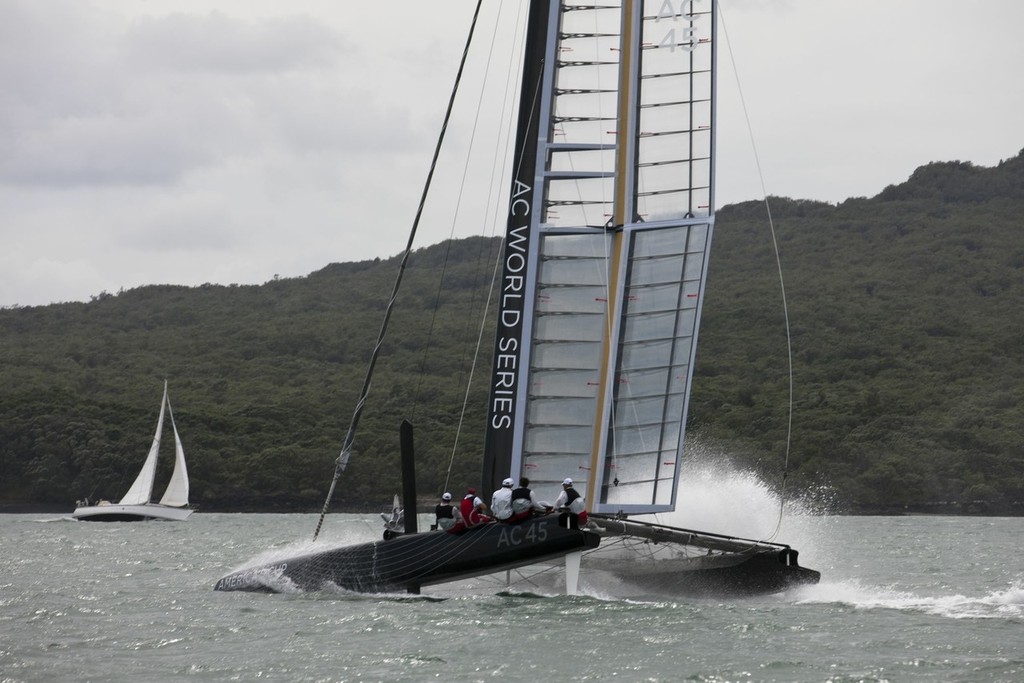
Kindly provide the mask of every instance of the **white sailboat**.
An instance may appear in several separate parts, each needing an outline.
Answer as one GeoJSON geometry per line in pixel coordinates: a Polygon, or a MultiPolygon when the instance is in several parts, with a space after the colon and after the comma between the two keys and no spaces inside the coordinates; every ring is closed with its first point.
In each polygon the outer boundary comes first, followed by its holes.
{"type": "Polygon", "coordinates": [[[117,502],[101,501],[95,504],[80,504],[73,513],[73,518],[84,521],[129,521],[162,520],[183,521],[191,515],[192,511],[189,507],[189,483],[184,451],[174,419],[168,395],[168,388],[166,380],[156,430],[147,458],[128,492],[117,502]],[[165,491],[159,502],[151,502],[164,422],[165,412],[170,419],[175,445],[175,463],[171,478],[165,491]]]}
{"type": "MultiPolygon", "coordinates": [[[[567,477],[585,494],[591,522],[578,529],[560,525],[559,515],[540,515],[520,524],[488,524],[458,533],[417,533],[415,515],[405,514],[405,533],[388,528],[382,541],[320,550],[231,573],[217,582],[217,590],[316,590],[330,585],[357,591],[407,590],[544,562],[564,561],[566,592],[575,592],[582,565],[658,592],[675,594],[771,592],[819,580],[819,573],[799,566],[795,549],[775,541],[738,538],[669,526],[634,517],[675,511],[684,447],[686,417],[714,222],[715,7],[713,0],[605,0],[534,0],[530,5],[522,73],[519,118],[508,210],[481,491],[494,491],[505,478],[529,477],[540,498],[553,499],[567,477]]],[[[411,436],[403,441],[404,510],[413,510],[415,492],[411,436]]],[[[373,368],[375,354],[323,510],[346,463],[373,368]]]]}

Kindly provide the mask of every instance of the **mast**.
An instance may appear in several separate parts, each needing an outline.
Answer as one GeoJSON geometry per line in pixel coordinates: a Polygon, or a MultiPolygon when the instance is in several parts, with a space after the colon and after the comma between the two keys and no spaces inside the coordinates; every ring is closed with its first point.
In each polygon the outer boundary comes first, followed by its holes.
{"type": "MultiPolygon", "coordinates": [[[[611,244],[609,252],[609,292],[618,292],[623,278],[623,226],[632,221],[632,201],[634,176],[632,172],[636,149],[630,142],[636,138],[637,121],[635,96],[636,92],[635,66],[640,57],[637,47],[639,39],[638,28],[641,18],[641,3],[625,0],[622,8],[619,74],[618,81],[617,135],[614,186],[614,203],[612,219],[608,227],[611,232],[611,244]]],[[[614,356],[612,322],[617,316],[619,296],[610,296],[608,297],[607,328],[603,343],[601,374],[606,379],[598,385],[597,406],[607,406],[612,385],[614,356]]],[[[601,464],[600,448],[607,426],[606,418],[595,420],[590,465],[590,472],[596,472],[601,464]]],[[[588,501],[593,501],[596,491],[596,477],[588,477],[585,496],[588,501]]]]}

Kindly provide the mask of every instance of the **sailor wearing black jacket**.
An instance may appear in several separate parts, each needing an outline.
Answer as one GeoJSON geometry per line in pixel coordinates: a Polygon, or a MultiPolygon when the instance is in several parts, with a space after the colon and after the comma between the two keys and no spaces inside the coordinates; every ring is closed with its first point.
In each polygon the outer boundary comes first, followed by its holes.
{"type": "Polygon", "coordinates": [[[586,524],[588,515],[585,509],[585,500],[573,487],[573,482],[571,478],[565,478],[562,483],[563,491],[556,500],[554,506],[556,510],[560,510],[559,524],[574,529],[579,529],[580,524],[586,524]]]}
{"type": "Polygon", "coordinates": [[[455,509],[452,505],[452,494],[446,491],[441,498],[442,502],[435,507],[435,523],[432,529],[450,530],[456,522],[454,514],[455,509]]]}
{"type": "Polygon", "coordinates": [[[537,501],[535,495],[529,487],[529,479],[523,476],[519,482],[520,486],[512,491],[512,498],[511,503],[513,515],[508,521],[513,523],[520,522],[530,518],[534,512],[543,512],[547,509],[537,501]]]}

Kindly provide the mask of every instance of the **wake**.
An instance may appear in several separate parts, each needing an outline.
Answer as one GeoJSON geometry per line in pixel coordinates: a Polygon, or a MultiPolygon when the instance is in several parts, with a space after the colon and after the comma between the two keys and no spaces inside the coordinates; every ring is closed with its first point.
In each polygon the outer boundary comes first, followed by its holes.
{"type": "Polygon", "coordinates": [[[991,591],[978,596],[969,596],[961,594],[926,596],[885,587],[865,586],[854,580],[834,582],[823,582],[816,586],[803,587],[794,593],[797,604],[841,604],[856,610],[892,610],[921,613],[952,619],[1024,619],[1024,581],[1015,581],[1008,588],[991,591]]]}

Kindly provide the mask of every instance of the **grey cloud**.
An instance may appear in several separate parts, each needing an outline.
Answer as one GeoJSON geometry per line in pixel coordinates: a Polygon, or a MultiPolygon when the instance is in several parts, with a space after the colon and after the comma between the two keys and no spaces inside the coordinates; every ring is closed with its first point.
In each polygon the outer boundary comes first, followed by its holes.
{"type": "Polygon", "coordinates": [[[260,73],[277,73],[303,68],[331,66],[345,51],[345,40],[339,34],[308,18],[300,16],[254,21],[240,20],[219,12],[211,12],[204,15],[173,14],[165,17],[142,19],[132,26],[125,36],[128,53],[131,60],[162,68],[191,72],[260,73]]]}

